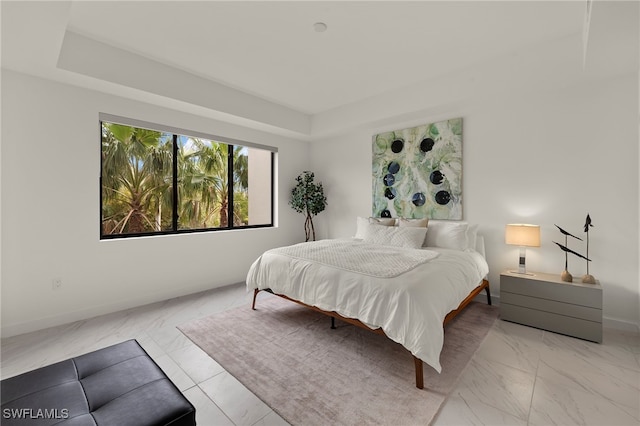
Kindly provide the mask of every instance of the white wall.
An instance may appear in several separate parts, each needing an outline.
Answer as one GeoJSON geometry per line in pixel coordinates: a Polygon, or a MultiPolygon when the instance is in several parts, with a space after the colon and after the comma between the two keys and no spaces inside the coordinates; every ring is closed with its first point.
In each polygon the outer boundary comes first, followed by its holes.
{"type": "MultiPolygon", "coordinates": [[[[448,104],[440,103],[430,110],[389,114],[375,123],[310,144],[172,110],[47,81],[4,70],[2,76],[1,230],[2,335],[7,336],[116,310],[242,281],[251,262],[265,249],[302,240],[302,217],[288,208],[287,196],[297,174],[310,168],[324,184],[329,203],[327,210],[315,218],[318,238],[351,236],[355,231],[355,217],[371,215],[371,136],[375,133],[453,117],[463,116],[464,220],[479,223],[486,238],[493,291],[498,295],[500,270],[516,266],[518,251],[503,244],[504,224],[521,220],[542,225],[542,248],[527,250],[529,269],[560,273],[565,257],[551,241],[561,239],[554,222],[579,235],[587,211],[596,225],[591,231],[591,273],[603,283],[605,316],[610,323],[638,325],[640,308],[639,273],[640,202],[638,100],[638,74],[547,91],[523,91],[448,104]],[[99,241],[99,111],[278,147],[277,228],[105,241],[99,241]],[[56,292],[51,289],[52,278],[61,278],[64,286],[56,292]]],[[[570,257],[570,270],[577,276],[585,272],[583,262],[570,257]]]]}
{"type": "MultiPolygon", "coordinates": [[[[552,241],[563,242],[555,223],[580,237],[587,212],[595,224],[590,233],[590,271],[602,284],[604,291],[604,314],[608,324],[622,327],[639,325],[638,214],[639,197],[638,76],[635,74],[546,91],[532,90],[460,102],[451,107],[440,106],[437,113],[430,112],[401,114],[381,125],[362,126],[360,130],[314,142],[311,147],[311,167],[324,185],[329,205],[317,220],[320,237],[346,237],[355,234],[355,216],[371,216],[371,137],[377,133],[455,117],[463,117],[463,219],[480,224],[480,231],[485,235],[492,287],[498,295],[500,271],[517,265],[518,248],[504,245],[504,225],[513,222],[526,222],[542,225],[542,247],[527,250],[528,269],[559,274],[564,267],[564,254],[552,241]]],[[[575,277],[585,274],[584,260],[569,258],[569,268],[575,277]]],[[[572,242],[569,246],[584,253],[584,246],[572,242]]]]}
{"type": "Polygon", "coordinates": [[[2,337],[242,281],[251,263],[267,248],[301,241],[303,234],[301,217],[287,206],[287,196],[296,176],[308,166],[308,143],[281,137],[205,118],[2,70],[2,205],[2,337]],[[100,152],[98,115],[101,111],[107,113],[278,147],[277,194],[276,209],[279,219],[275,228],[99,241],[99,190],[100,152]],[[52,291],[52,278],[62,279],[62,289],[52,291]]]}

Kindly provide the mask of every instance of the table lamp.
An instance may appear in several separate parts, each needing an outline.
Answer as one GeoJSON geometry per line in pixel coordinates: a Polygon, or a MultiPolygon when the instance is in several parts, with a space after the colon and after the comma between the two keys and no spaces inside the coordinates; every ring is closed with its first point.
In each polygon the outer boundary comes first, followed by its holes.
{"type": "Polygon", "coordinates": [[[515,245],[520,247],[519,264],[519,269],[516,273],[531,275],[526,273],[526,264],[525,259],[526,251],[526,247],[540,247],[540,228],[538,225],[524,224],[507,224],[505,231],[505,243],[509,245],[515,245]]]}

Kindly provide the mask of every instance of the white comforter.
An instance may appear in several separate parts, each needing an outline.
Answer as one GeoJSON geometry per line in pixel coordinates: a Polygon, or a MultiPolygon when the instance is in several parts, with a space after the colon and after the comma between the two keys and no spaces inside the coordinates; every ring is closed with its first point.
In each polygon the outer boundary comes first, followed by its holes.
{"type": "MultiPolygon", "coordinates": [[[[393,277],[383,277],[354,271],[341,265],[336,265],[300,258],[298,249],[288,253],[278,249],[268,250],[253,263],[248,273],[246,283],[248,290],[259,289],[270,289],[275,292],[327,311],[334,311],[345,317],[357,319],[372,328],[381,328],[389,338],[401,344],[414,355],[440,372],[441,368],[439,358],[444,339],[443,320],[450,311],[458,307],[460,303],[473,289],[479,285],[488,272],[488,266],[482,255],[473,250],[462,251],[430,247],[429,251],[438,252],[437,256],[427,255],[427,259],[407,268],[405,272],[393,277]]],[[[371,245],[358,240],[336,240],[348,243],[353,250],[373,250],[371,245]]],[[[395,252],[406,250],[390,247],[388,257],[393,258],[395,252]]]]}

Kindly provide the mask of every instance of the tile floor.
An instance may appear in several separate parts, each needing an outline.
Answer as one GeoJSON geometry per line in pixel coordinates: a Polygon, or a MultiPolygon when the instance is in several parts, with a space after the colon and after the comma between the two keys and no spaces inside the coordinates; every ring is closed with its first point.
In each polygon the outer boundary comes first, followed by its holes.
{"type": "MultiPolygon", "coordinates": [[[[603,344],[596,344],[498,320],[461,376],[457,387],[443,406],[434,425],[640,425],[640,338],[637,334],[606,329],[603,344]]],[[[287,425],[279,416],[178,331],[176,326],[188,321],[238,306],[250,306],[250,297],[243,285],[239,284],[31,333],[2,339],[0,377],[5,378],[135,337],[195,406],[199,425],[287,425]]]]}

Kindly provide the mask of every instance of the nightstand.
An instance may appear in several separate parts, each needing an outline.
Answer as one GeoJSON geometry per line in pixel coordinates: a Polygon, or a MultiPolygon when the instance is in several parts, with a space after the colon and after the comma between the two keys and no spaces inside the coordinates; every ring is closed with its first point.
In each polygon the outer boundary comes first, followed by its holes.
{"type": "Polygon", "coordinates": [[[534,273],[525,275],[514,272],[505,271],[500,276],[500,313],[501,319],[583,339],[600,343],[602,342],[602,288],[599,283],[593,284],[585,284],[578,282],[569,283],[561,280],[559,274],[534,273]]]}

